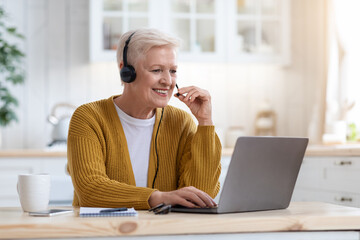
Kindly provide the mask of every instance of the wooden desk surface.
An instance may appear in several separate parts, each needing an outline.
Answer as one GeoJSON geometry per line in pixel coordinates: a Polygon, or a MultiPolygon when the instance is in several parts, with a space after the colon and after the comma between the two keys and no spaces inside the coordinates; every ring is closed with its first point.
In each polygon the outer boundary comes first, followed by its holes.
{"type": "Polygon", "coordinates": [[[288,209],[270,211],[213,215],[197,214],[171,213],[167,215],[155,215],[146,211],[139,211],[139,217],[117,217],[83,218],[78,217],[78,209],[75,209],[75,213],[50,217],[30,217],[27,213],[23,213],[20,208],[0,208],[0,238],[11,239],[18,238],[93,237],[99,237],[133,235],[197,234],[224,233],[267,232],[304,231],[360,230],[360,209],[340,206],[329,204],[313,202],[314,203],[292,203],[288,209]]]}

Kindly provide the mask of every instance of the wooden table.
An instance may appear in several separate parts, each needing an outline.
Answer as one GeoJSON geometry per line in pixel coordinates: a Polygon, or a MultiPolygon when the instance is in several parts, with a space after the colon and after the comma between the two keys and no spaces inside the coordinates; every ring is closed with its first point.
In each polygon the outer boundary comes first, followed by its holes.
{"type": "Polygon", "coordinates": [[[86,237],[95,239],[119,236],[123,239],[169,239],[171,234],[172,239],[250,239],[299,239],[353,239],[360,239],[360,209],[315,202],[307,203],[292,203],[288,209],[281,210],[213,215],[200,214],[171,213],[166,215],[155,215],[146,211],[139,211],[138,217],[117,217],[83,218],[78,217],[78,209],[69,214],[50,217],[30,217],[19,208],[0,208],[0,239],[37,238],[67,238],[86,237]]]}

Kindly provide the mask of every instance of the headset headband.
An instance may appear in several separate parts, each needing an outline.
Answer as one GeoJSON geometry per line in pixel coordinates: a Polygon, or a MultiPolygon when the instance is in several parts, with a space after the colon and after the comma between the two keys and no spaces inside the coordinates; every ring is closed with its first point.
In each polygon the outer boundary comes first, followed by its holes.
{"type": "Polygon", "coordinates": [[[132,37],[135,33],[136,32],[133,32],[126,41],[125,44],[123,52],[123,58],[124,66],[126,67],[128,66],[127,59],[127,55],[128,45],[132,37]]]}

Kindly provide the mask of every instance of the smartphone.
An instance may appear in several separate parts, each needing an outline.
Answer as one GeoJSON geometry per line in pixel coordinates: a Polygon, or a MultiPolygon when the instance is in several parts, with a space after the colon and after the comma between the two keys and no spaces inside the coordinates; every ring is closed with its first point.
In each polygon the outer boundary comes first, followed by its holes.
{"type": "Polygon", "coordinates": [[[48,217],[62,214],[69,213],[73,212],[73,210],[57,209],[49,209],[49,210],[34,212],[29,212],[29,216],[33,216],[48,217]]]}

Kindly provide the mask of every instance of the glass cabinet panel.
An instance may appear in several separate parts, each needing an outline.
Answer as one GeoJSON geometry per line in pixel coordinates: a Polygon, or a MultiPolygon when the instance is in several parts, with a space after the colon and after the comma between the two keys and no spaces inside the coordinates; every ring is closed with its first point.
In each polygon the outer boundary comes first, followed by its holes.
{"type": "Polygon", "coordinates": [[[279,0],[262,0],[261,5],[261,13],[264,15],[279,15],[280,13],[280,9],[281,5],[279,4],[279,0]]]}
{"type": "Polygon", "coordinates": [[[148,5],[149,1],[147,0],[132,0],[128,1],[128,8],[130,12],[147,12],[149,8],[148,9],[148,5]]]}
{"type": "Polygon", "coordinates": [[[237,24],[237,34],[234,43],[234,50],[244,53],[251,53],[256,52],[256,45],[257,47],[256,40],[256,26],[254,22],[252,21],[238,21],[237,24]]]}
{"type": "Polygon", "coordinates": [[[230,50],[229,54],[235,58],[239,55],[258,56],[259,60],[263,56],[280,58],[283,53],[282,45],[284,44],[282,32],[285,31],[283,23],[284,19],[282,8],[282,6],[287,0],[236,0],[235,2],[237,11],[235,15],[236,27],[236,32],[233,38],[235,53],[230,50]]]}
{"type": "Polygon", "coordinates": [[[103,49],[111,49],[116,50],[118,41],[123,31],[123,22],[122,18],[118,17],[105,17],[103,20],[103,49]]]}
{"type": "Polygon", "coordinates": [[[237,7],[237,13],[240,14],[255,14],[256,10],[257,0],[238,0],[236,1],[237,7]]]}
{"type": "Polygon", "coordinates": [[[104,0],[103,3],[103,9],[106,11],[122,11],[123,9],[123,1],[121,0],[104,0]]]}
{"type": "Polygon", "coordinates": [[[214,13],[215,11],[215,4],[214,0],[197,0],[196,3],[196,12],[199,13],[214,13]]]}
{"type": "Polygon", "coordinates": [[[280,26],[278,22],[272,22],[268,21],[262,23],[261,40],[261,42],[258,49],[259,53],[268,54],[280,54],[281,49],[280,48],[281,43],[280,34],[280,26]]]}
{"type": "Polygon", "coordinates": [[[216,15],[215,0],[171,0],[171,8],[173,12],[172,17],[171,26],[172,32],[184,41],[180,50],[184,52],[198,53],[205,52],[216,52],[216,15]]]}
{"type": "Polygon", "coordinates": [[[171,0],[171,11],[177,13],[189,13],[190,11],[190,4],[191,0],[171,0]]]}
{"type": "Polygon", "coordinates": [[[102,29],[103,43],[103,50],[116,50],[119,39],[121,35],[125,32],[129,30],[143,27],[147,27],[149,23],[147,11],[148,11],[148,0],[104,0],[102,5],[103,9],[102,13],[103,17],[103,25],[102,29]]]}
{"type": "Polygon", "coordinates": [[[197,51],[200,52],[215,52],[215,28],[208,28],[208,26],[214,26],[214,20],[212,19],[209,20],[205,19],[204,20],[200,19],[201,20],[197,20],[196,30],[197,47],[198,47],[197,51]]]}
{"type": "Polygon", "coordinates": [[[129,26],[128,30],[130,30],[139,28],[148,26],[148,19],[143,17],[129,17],[129,26]]]}
{"type": "Polygon", "coordinates": [[[175,19],[173,22],[173,34],[177,36],[181,36],[181,42],[180,51],[190,51],[190,47],[191,43],[190,44],[191,39],[190,34],[190,20],[188,19],[175,19]]]}

